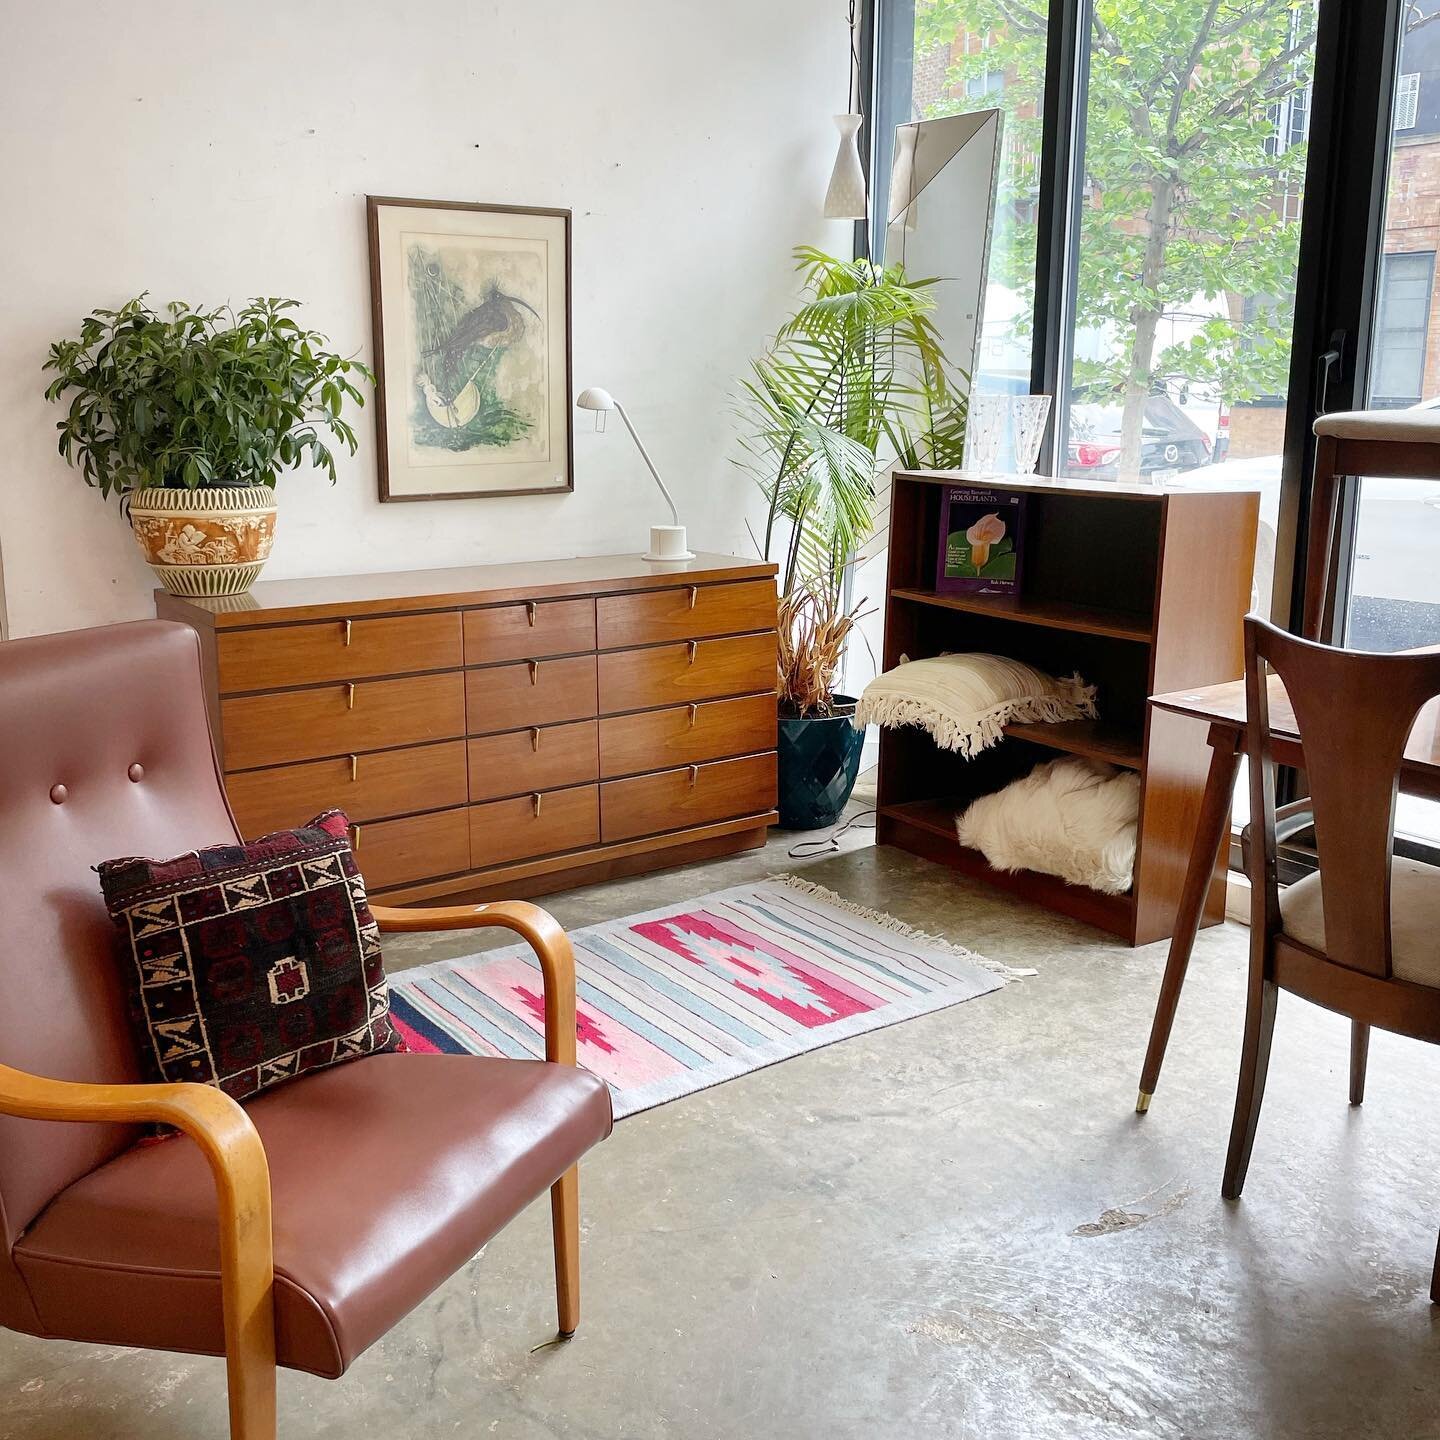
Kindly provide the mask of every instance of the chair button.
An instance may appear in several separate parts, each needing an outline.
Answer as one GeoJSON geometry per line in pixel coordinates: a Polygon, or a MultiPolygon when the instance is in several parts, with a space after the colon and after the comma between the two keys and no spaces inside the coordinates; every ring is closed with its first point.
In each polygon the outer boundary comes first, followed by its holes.
{"type": "Polygon", "coordinates": [[[57,783],[50,788],[49,797],[53,803],[57,805],[65,803],[68,797],[68,788],[62,783],[57,783]]]}
{"type": "Polygon", "coordinates": [[[137,783],[144,778],[145,772],[143,765],[137,762],[132,764],[128,769],[128,777],[131,782],[137,783]]]}

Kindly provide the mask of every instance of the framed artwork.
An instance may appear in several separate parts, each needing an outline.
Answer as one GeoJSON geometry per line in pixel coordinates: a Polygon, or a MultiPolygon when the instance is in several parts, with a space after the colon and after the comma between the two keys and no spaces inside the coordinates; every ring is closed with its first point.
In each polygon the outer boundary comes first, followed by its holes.
{"type": "Polygon", "coordinates": [[[373,317],[380,500],[386,501],[438,500],[495,495],[555,493],[573,491],[573,443],[571,402],[570,211],[367,196],[373,317]]]}

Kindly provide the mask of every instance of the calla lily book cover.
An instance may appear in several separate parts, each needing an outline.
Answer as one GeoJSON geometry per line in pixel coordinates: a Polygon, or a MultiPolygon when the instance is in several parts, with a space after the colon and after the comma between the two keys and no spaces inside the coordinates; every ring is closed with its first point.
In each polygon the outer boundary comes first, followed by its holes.
{"type": "Polygon", "coordinates": [[[943,492],[936,585],[938,591],[1005,594],[1019,593],[1026,497],[1018,493],[966,486],[946,488],[943,492]]]}

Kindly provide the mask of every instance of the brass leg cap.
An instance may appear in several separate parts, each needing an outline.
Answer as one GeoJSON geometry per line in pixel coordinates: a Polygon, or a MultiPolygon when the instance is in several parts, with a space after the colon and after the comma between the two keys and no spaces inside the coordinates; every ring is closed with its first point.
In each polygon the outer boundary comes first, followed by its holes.
{"type": "Polygon", "coordinates": [[[1153,1095],[1142,1090],[1138,1094],[1135,1110],[1137,1114],[1144,1114],[1148,1111],[1153,1095]]]}

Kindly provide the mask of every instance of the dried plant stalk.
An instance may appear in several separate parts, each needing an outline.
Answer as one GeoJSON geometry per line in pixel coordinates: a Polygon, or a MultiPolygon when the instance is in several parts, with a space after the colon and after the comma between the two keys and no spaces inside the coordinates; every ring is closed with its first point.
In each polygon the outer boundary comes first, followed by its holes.
{"type": "Polygon", "coordinates": [[[851,612],[845,612],[831,595],[818,589],[800,587],[781,598],[778,611],[779,652],[777,694],[782,714],[805,717],[830,715],[834,712],[833,691],[848,637],[863,613],[863,599],[851,612]]]}

